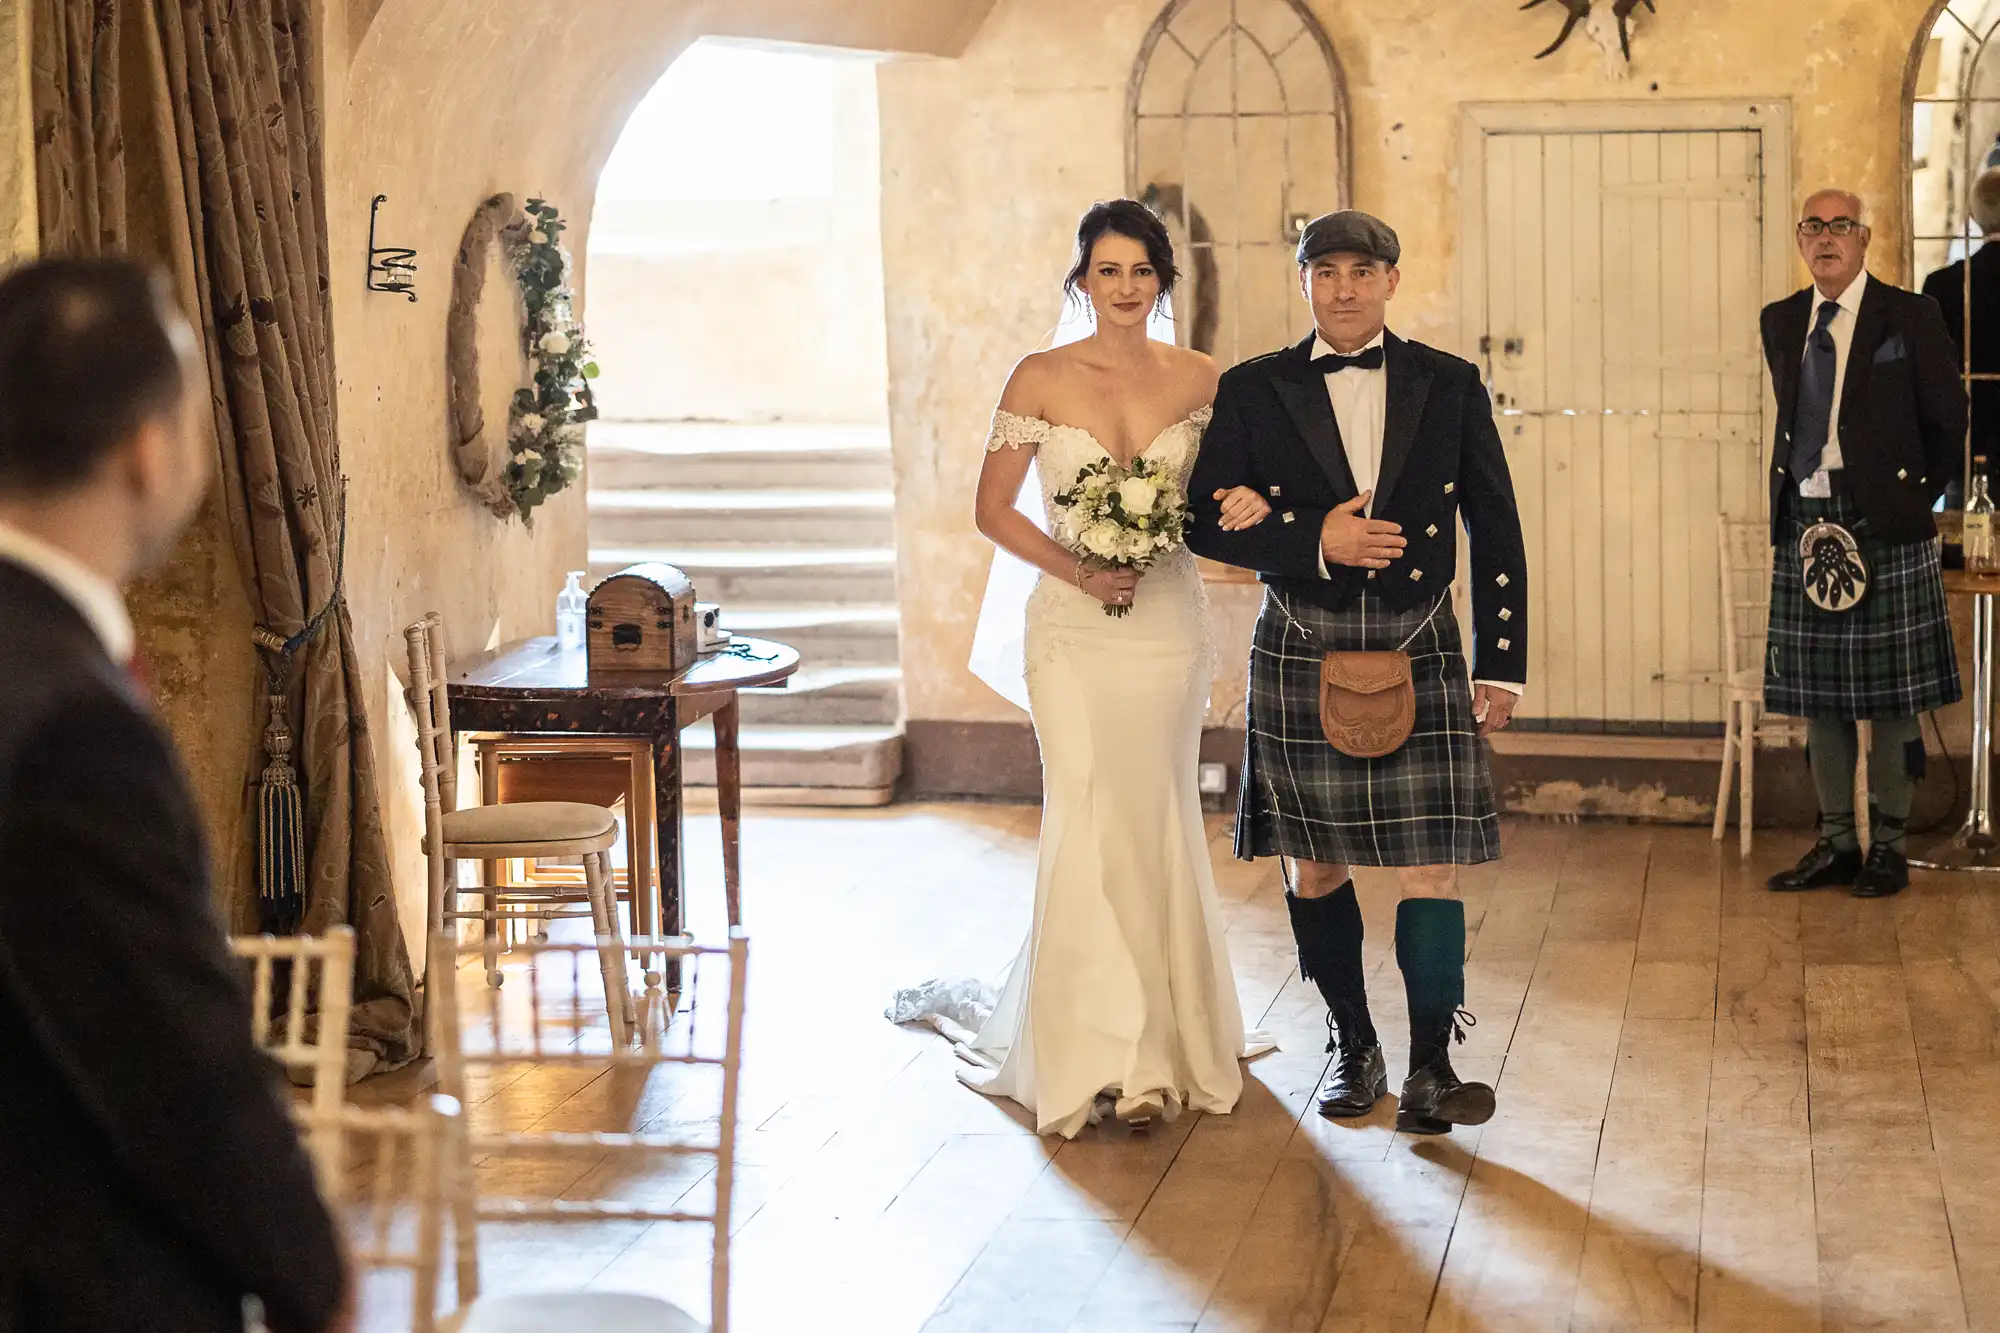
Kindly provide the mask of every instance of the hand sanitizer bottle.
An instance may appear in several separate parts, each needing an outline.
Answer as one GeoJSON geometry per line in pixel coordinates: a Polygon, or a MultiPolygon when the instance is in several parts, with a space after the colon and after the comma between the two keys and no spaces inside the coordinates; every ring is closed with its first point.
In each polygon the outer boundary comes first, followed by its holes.
{"type": "Polygon", "coordinates": [[[587,595],[580,584],[585,571],[573,571],[568,574],[566,584],[558,596],[556,612],[558,651],[564,653],[583,651],[585,646],[587,611],[587,595]]]}

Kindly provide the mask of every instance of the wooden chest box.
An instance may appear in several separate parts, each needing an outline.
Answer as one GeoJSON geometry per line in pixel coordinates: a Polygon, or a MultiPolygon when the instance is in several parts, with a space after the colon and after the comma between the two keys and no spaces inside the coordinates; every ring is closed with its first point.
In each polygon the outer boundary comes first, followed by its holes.
{"type": "Polygon", "coordinates": [[[660,562],[632,566],[602,580],[588,596],[586,644],[588,668],[590,675],[663,675],[685,670],[695,663],[698,651],[694,585],[681,570],[660,562]]]}

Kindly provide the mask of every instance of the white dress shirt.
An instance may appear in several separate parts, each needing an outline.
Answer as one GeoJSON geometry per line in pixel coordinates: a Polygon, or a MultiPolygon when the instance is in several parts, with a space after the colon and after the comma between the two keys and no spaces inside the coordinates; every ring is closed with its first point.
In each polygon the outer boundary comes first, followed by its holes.
{"type": "MultiPolygon", "coordinates": [[[[1387,362],[1373,370],[1353,368],[1326,373],[1324,378],[1350,470],[1359,494],[1370,494],[1379,480],[1386,420],[1387,362]]],[[[1311,353],[1313,359],[1329,355],[1352,355],[1385,345],[1386,330],[1354,353],[1339,353],[1316,334],[1311,353]]],[[[1524,684],[1496,681],[1474,681],[1505,689],[1518,696],[1525,692],[1524,684]]],[[[1321,578],[1331,578],[1322,550],[1319,569],[1321,578]]],[[[1372,516],[1374,500],[1372,493],[1366,511],[1372,516]]]]}
{"type": "Polygon", "coordinates": [[[25,532],[0,522],[0,558],[32,572],[71,603],[92,629],[113,662],[123,666],[131,661],[135,646],[135,632],[126,606],[118,588],[67,554],[25,532]]]}
{"type": "MultiPolygon", "coordinates": [[[[1839,441],[1839,416],[1850,351],[1859,312],[1869,277],[1864,269],[1836,300],[1840,308],[1828,327],[1835,346],[1835,372],[1827,439],[1823,447],[1819,470],[1812,476],[1799,481],[1800,495],[1809,498],[1829,498],[1832,493],[1829,472],[1843,468],[1844,462],[1839,441]]],[[[1808,354],[1810,334],[1817,323],[1820,306],[1825,299],[1815,286],[1807,318],[1808,354]]]]}
{"type": "MultiPolygon", "coordinates": [[[[1387,364],[1374,370],[1351,369],[1328,373],[1323,377],[1358,493],[1372,493],[1379,478],[1386,416],[1387,364]]],[[[1311,355],[1314,359],[1330,355],[1357,355],[1338,353],[1316,335],[1311,355]]],[[[1384,347],[1386,334],[1380,333],[1359,351],[1384,347]]],[[[1373,496],[1365,512],[1372,516],[1373,496]]]]}

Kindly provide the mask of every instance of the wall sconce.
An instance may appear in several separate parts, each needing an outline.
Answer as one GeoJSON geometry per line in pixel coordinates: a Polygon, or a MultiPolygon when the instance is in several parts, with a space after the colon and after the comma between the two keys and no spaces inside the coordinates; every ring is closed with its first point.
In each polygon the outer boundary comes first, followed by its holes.
{"type": "Polygon", "coordinates": [[[377,215],[387,196],[378,194],[372,201],[370,218],[367,287],[370,291],[403,294],[413,303],[418,299],[413,287],[416,268],[416,251],[408,248],[379,246],[376,242],[377,215]]]}

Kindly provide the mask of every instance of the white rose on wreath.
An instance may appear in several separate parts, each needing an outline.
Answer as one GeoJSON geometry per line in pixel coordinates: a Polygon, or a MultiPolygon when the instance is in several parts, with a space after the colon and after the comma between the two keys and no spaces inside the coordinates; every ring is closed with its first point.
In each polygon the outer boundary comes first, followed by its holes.
{"type": "Polygon", "coordinates": [[[530,236],[531,243],[538,245],[546,245],[550,239],[545,230],[538,228],[531,231],[530,236]]]}
{"type": "Polygon", "coordinates": [[[571,347],[571,340],[567,335],[559,331],[553,331],[543,336],[540,342],[540,347],[543,352],[558,357],[567,354],[571,347]]]}
{"type": "Polygon", "coordinates": [[[519,417],[519,425],[522,431],[532,436],[540,435],[545,426],[545,421],[540,415],[531,413],[519,417]]]}
{"type": "Polygon", "coordinates": [[[542,456],[537,450],[530,449],[524,451],[521,456],[523,464],[532,463],[540,463],[542,456]]]}
{"type": "Polygon", "coordinates": [[[1118,494],[1126,511],[1136,516],[1151,514],[1160,492],[1155,484],[1141,477],[1127,477],[1119,483],[1117,488],[1118,494]]]}

